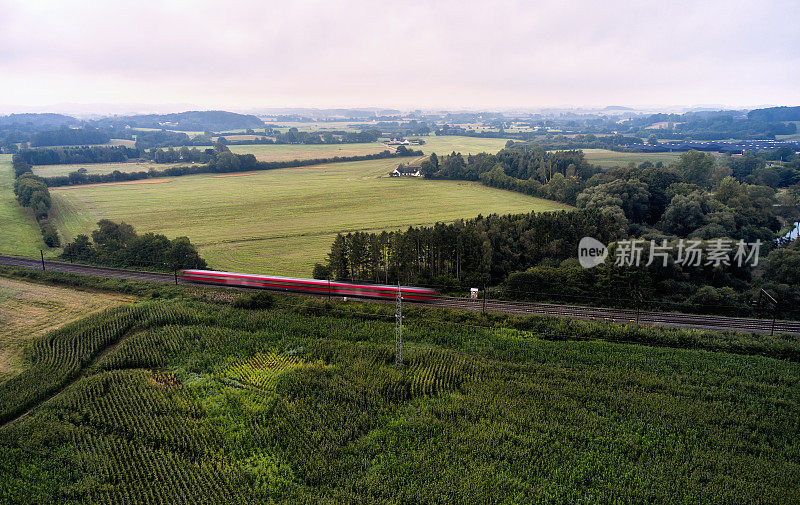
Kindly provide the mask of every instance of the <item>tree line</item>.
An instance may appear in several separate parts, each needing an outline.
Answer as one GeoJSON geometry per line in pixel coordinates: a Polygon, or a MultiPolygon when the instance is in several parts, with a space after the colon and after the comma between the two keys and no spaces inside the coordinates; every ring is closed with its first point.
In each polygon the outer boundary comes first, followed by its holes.
{"type": "Polygon", "coordinates": [[[433,154],[421,164],[421,173],[427,178],[447,178],[480,181],[486,185],[559,201],[582,208],[593,208],[615,216],[620,226],[634,235],[651,231],[684,237],[707,238],[722,236],[738,239],[769,241],[780,228],[780,218],[791,221],[795,191],[775,192],[780,183],[795,185],[800,181],[799,157],[795,156],[778,167],[767,166],[763,158],[754,155],[738,158],[728,157],[719,162],[715,156],[695,151],[684,152],[677,162],[669,166],[647,162],[603,171],[587,162],[580,150],[548,152],[539,146],[527,144],[513,144],[494,155],[484,153],[464,158],[459,152],[440,158],[433,154]]]}
{"type": "Polygon", "coordinates": [[[169,177],[207,173],[226,173],[256,171],[341,162],[359,161],[414,156],[422,156],[422,151],[402,148],[393,153],[387,150],[380,153],[354,156],[310,159],[306,160],[258,162],[253,154],[233,154],[225,145],[217,144],[209,155],[209,161],[204,164],[199,164],[169,167],[162,170],[150,169],[149,171],[127,172],[116,171],[106,174],[90,174],[80,171],[71,172],[66,176],[55,176],[42,178],[49,187],[53,187],[82,184],[90,184],[138,180],[152,178],[169,177]]]}
{"type": "Polygon", "coordinates": [[[368,129],[356,132],[342,131],[299,131],[295,126],[284,132],[268,127],[261,131],[247,129],[245,134],[258,136],[254,139],[238,140],[228,139],[223,133],[217,136],[216,142],[211,138],[215,136],[213,132],[207,131],[202,134],[191,137],[186,133],[165,130],[151,131],[136,131],[136,147],[142,150],[155,148],[193,146],[207,146],[217,143],[229,145],[294,144],[312,145],[323,144],[369,143],[376,142],[382,133],[379,129],[368,129]]]}
{"type": "Polygon", "coordinates": [[[74,241],[65,245],[61,257],[68,260],[117,267],[138,267],[166,271],[188,268],[193,269],[201,269],[207,266],[187,237],[178,237],[172,240],[163,235],[151,233],[138,234],[132,226],[123,222],[117,223],[104,219],[97,223],[98,228],[91,233],[91,237],[81,234],[76,236],[74,241]]]}
{"type": "Polygon", "coordinates": [[[574,255],[580,238],[588,235],[607,241],[615,240],[621,233],[613,217],[594,210],[580,211],[478,216],[474,219],[457,221],[449,224],[441,223],[428,227],[411,227],[405,231],[373,233],[359,232],[337,235],[333,243],[326,263],[316,265],[314,277],[342,280],[419,284],[458,287],[493,285],[504,281],[511,272],[534,265],[547,258],[565,259],[574,255]]]}
{"type": "Polygon", "coordinates": [[[29,164],[20,155],[16,154],[12,158],[12,166],[15,178],[13,189],[19,204],[23,207],[30,208],[34,214],[36,220],[39,225],[43,240],[48,247],[60,247],[60,240],[54,225],[48,220],[52,202],[48,187],[43,178],[34,175],[29,164]]]}
{"type": "Polygon", "coordinates": [[[104,130],[91,128],[70,128],[64,127],[59,129],[36,132],[30,136],[29,144],[34,147],[45,146],[71,145],[90,144],[103,144],[109,142],[110,138],[109,132],[104,130]]]}
{"type": "Polygon", "coordinates": [[[75,147],[56,147],[19,150],[17,155],[31,165],[78,164],[123,162],[129,159],[139,158],[142,154],[139,149],[122,146],[79,146],[75,147]]]}

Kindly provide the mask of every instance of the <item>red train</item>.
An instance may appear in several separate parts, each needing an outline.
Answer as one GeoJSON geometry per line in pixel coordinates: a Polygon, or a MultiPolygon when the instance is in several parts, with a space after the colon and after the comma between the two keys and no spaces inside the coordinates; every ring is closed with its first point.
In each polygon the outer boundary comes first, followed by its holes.
{"type": "MultiPolygon", "coordinates": [[[[370,284],[359,284],[333,281],[260,275],[204,270],[181,270],[177,274],[186,281],[209,284],[257,288],[274,290],[316,294],[322,296],[363,297],[370,298],[393,299],[397,296],[397,286],[370,284]]],[[[434,289],[414,287],[400,286],[403,299],[411,301],[422,301],[429,300],[435,297],[437,293],[434,289]]]]}

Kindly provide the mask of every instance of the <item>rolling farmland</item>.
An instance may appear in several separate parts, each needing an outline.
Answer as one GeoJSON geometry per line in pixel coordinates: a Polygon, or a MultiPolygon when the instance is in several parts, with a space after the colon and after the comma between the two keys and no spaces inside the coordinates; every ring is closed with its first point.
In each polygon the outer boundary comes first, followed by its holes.
{"type": "MultiPolygon", "coordinates": [[[[297,145],[280,144],[276,145],[258,144],[229,146],[232,152],[238,154],[254,154],[258,161],[289,161],[365,155],[380,153],[388,148],[380,143],[354,143],[346,144],[297,145]]],[[[127,162],[50,165],[33,166],[33,172],[41,177],[63,176],[82,168],[90,174],[107,174],[116,170],[124,173],[166,169],[172,166],[183,166],[191,164],[187,162],[157,164],[150,161],[139,160],[127,162]]],[[[411,148],[422,151],[426,154],[433,152],[440,154],[448,154],[454,150],[463,154],[485,152],[496,152],[503,148],[506,141],[501,139],[481,139],[451,136],[441,137],[432,136],[424,138],[427,144],[421,146],[411,146],[411,148]]],[[[211,146],[202,146],[197,149],[207,148],[211,146]]],[[[404,162],[398,159],[397,163],[404,162]]]]}
{"type": "MultiPolygon", "coordinates": [[[[259,161],[285,161],[333,157],[338,156],[353,156],[378,153],[387,149],[382,143],[356,143],[354,144],[302,145],[235,145],[229,146],[232,152],[239,154],[254,154],[259,161]]],[[[426,154],[433,152],[440,154],[448,154],[453,151],[460,152],[464,154],[484,152],[490,152],[494,153],[502,149],[507,140],[502,139],[485,139],[455,136],[426,136],[421,138],[427,143],[421,146],[409,146],[416,150],[421,150],[426,154]]]]}
{"type": "Polygon", "coordinates": [[[398,229],[409,226],[473,217],[479,213],[502,213],[556,210],[567,207],[561,204],[463,181],[432,181],[413,178],[392,178],[387,175],[399,162],[391,159],[332,164],[294,169],[271,170],[249,174],[199,175],[168,178],[157,184],[117,184],[53,188],[54,214],[60,233],[67,239],[92,230],[99,219],[123,220],[142,232],[155,231],[171,237],[187,235],[200,248],[201,254],[216,268],[263,273],[309,276],[313,263],[324,260],[335,233],[356,230],[398,229]]]}

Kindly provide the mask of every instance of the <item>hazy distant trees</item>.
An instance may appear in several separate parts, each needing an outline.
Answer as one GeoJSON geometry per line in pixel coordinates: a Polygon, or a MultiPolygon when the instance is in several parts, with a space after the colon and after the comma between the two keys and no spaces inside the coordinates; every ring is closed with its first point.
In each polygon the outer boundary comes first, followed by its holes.
{"type": "Polygon", "coordinates": [[[109,142],[111,136],[107,131],[98,129],[84,128],[76,129],[64,127],[59,129],[36,132],[31,135],[29,141],[30,145],[34,147],[43,146],[75,145],[88,144],[103,144],[109,142]]]}

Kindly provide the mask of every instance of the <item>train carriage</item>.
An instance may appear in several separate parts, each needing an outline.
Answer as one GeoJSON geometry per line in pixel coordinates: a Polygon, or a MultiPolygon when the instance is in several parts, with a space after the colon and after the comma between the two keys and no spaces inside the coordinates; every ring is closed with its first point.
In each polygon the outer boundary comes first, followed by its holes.
{"type": "MultiPolygon", "coordinates": [[[[367,298],[392,299],[396,297],[398,287],[389,285],[351,283],[334,281],[250,274],[205,270],[182,270],[177,274],[185,280],[190,282],[293,292],[315,294],[322,296],[360,297],[367,298]]],[[[437,294],[435,290],[428,288],[401,286],[400,288],[403,298],[410,301],[423,301],[432,299],[437,294]]]]}

